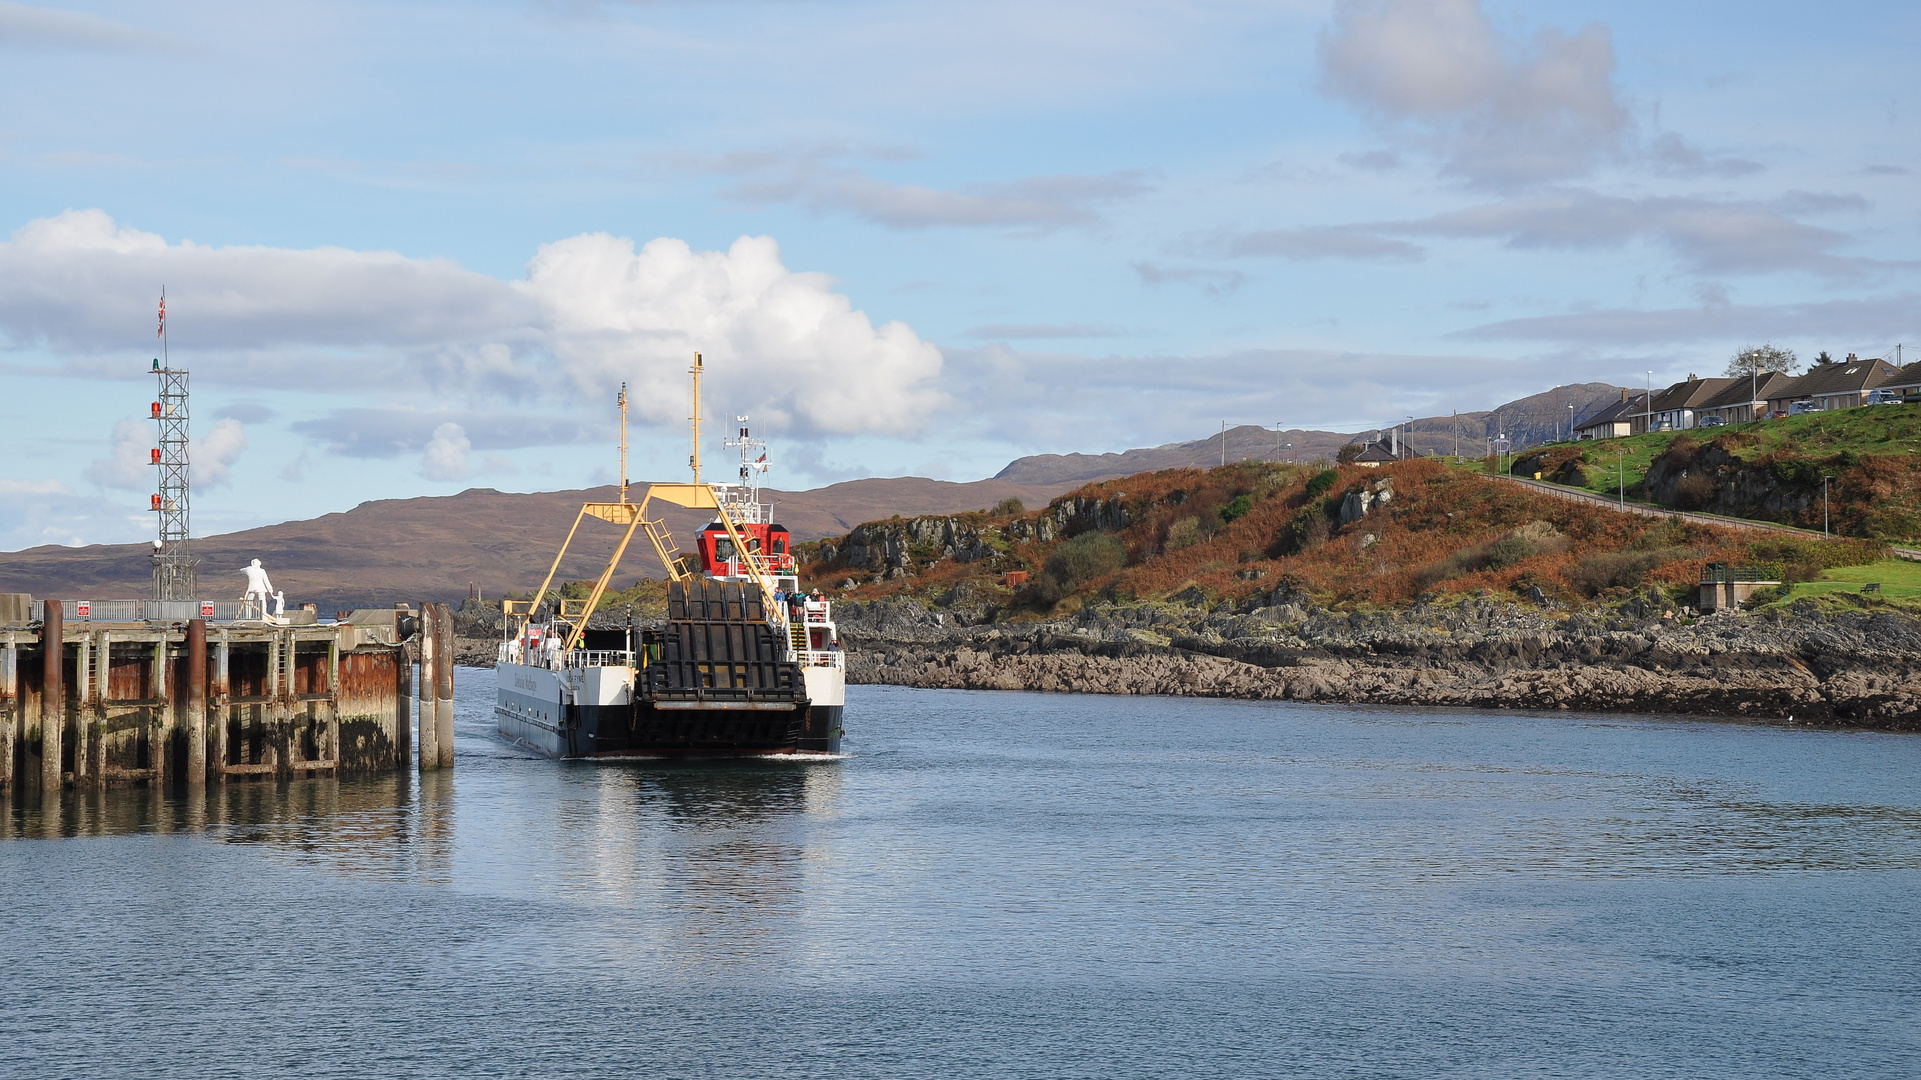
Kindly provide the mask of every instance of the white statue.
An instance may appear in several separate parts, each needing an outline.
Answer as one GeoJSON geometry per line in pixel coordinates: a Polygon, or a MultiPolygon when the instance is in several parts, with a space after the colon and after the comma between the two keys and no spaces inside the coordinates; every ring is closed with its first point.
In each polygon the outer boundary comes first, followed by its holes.
{"type": "Polygon", "coordinates": [[[243,570],[247,578],[246,592],[242,598],[245,603],[254,607],[263,619],[269,616],[268,604],[274,592],[272,585],[258,558],[254,558],[249,566],[243,570]]]}
{"type": "Polygon", "coordinates": [[[274,593],[275,605],[273,614],[277,618],[284,618],[285,612],[285,598],[284,591],[277,591],[274,593]]]}

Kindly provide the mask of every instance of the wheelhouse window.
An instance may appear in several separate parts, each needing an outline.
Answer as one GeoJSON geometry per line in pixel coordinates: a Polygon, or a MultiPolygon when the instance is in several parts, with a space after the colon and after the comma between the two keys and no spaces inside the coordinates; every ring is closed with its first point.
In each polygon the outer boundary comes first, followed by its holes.
{"type": "Polygon", "coordinates": [[[731,539],[724,537],[716,537],[715,546],[715,561],[720,562],[731,562],[736,561],[736,549],[731,539]]]}

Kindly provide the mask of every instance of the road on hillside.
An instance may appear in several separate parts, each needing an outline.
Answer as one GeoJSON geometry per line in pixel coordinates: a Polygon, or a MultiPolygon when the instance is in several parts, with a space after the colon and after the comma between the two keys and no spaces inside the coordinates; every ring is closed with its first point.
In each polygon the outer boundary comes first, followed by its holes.
{"type": "MultiPolygon", "coordinates": [[[[1787,534],[1803,537],[1822,537],[1820,533],[1776,523],[1694,512],[1676,510],[1638,502],[1624,502],[1616,498],[1546,482],[1505,475],[1498,475],[1491,478],[1520,485],[1556,497],[1578,502],[1590,502],[1623,512],[1650,517],[1672,517],[1710,525],[1787,534]]],[[[1899,558],[1921,562],[1921,551],[1895,547],[1891,551],[1899,558]]]]}

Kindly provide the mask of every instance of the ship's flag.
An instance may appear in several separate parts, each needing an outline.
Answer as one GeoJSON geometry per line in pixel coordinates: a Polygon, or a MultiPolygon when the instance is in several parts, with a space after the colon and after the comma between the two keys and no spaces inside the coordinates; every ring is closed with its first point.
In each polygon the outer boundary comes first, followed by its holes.
{"type": "Polygon", "coordinates": [[[756,464],[765,463],[767,459],[766,453],[764,453],[756,460],[756,464]]]}
{"type": "Polygon", "coordinates": [[[166,312],[165,307],[164,290],[159,303],[158,323],[156,337],[164,337],[164,331],[166,312]]]}

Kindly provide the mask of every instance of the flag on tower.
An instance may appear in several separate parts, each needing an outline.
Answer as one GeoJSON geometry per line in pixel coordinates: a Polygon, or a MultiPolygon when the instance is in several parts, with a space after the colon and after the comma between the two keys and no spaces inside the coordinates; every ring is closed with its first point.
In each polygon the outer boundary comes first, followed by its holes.
{"type": "Polygon", "coordinates": [[[166,314],[165,306],[164,289],[160,299],[159,306],[158,323],[156,337],[164,337],[165,320],[166,314]]]}

